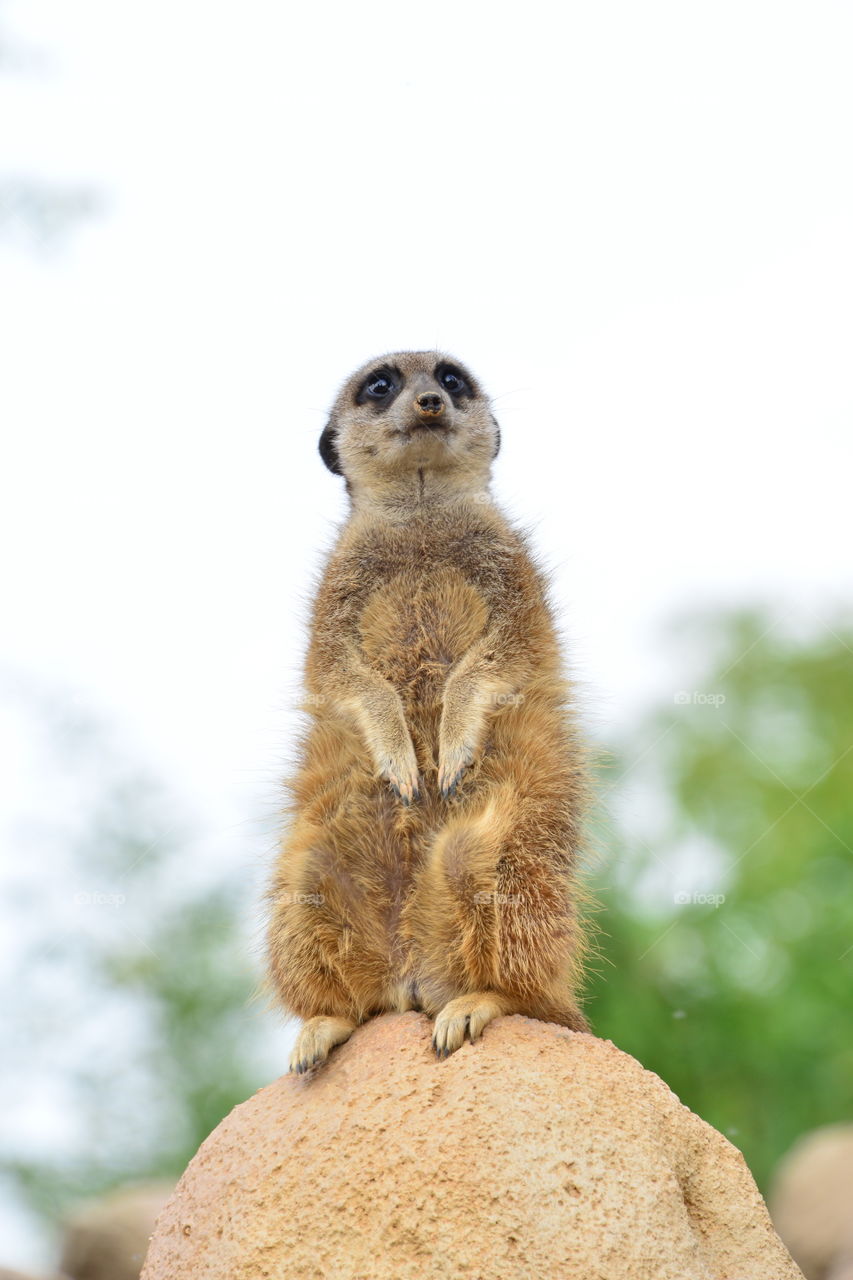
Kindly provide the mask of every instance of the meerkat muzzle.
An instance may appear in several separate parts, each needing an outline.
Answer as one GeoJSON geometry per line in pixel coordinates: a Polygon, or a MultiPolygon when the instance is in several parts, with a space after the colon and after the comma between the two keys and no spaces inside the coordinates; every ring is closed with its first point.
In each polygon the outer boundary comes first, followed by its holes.
{"type": "Polygon", "coordinates": [[[445,403],[441,396],[436,393],[421,393],[415,400],[413,406],[416,414],[422,421],[429,423],[438,419],[444,413],[445,403]]]}

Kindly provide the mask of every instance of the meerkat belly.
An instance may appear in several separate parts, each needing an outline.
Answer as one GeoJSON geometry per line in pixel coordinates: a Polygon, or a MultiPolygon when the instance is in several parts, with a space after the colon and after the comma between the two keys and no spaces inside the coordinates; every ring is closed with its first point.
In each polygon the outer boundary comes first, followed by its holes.
{"type": "Polygon", "coordinates": [[[362,650],[370,665],[384,675],[398,690],[405,703],[414,706],[425,706],[440,699],[449,670],[484,632],[488,619],[488,606],[479,591],[455,568],[446,566],[438,569],[428,567],[422,576],[402,574],[383,583],[369,598],[360,620],[362,650]]]}

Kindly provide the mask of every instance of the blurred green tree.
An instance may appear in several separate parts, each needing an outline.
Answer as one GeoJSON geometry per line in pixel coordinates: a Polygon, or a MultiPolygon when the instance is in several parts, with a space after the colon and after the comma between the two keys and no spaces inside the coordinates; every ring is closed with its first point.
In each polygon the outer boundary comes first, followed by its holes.
{"type": "Polygon", "coordinates": [[[853,1118],[853,1036],[850,1019],[853,937],[853,627],[842,621],[799,635],[784,616],[741,614],[694,618],[677,629],[695,655],[687,663],[697,674],[615,752],[612,770],[623,779],[611,785],[613,850],[597,871],[601,962],[589,988],[589,1012],[597,1033],[612,1040],[662,1077],[687,1105],[739,1145],[761,1186],[775,1162],[799,1134],[820,1124],[853,1118]]]}
{"type": "Polygon", "coordinates": [[[7,931],[0,995],[14,1030],[0,1057],[0,1088],[14,1101],[0,1174],[16,1197],[54,1224],[71,1201],[132,1180],[177,1177],[203,1140],[227,1113],[275,1074],[274,1023],[254,997],[260,977],[251,953],[258,893],[237,856],[230,876],[209,869],[197,839],[170,796],[136,764],[113,733],[74,704],[28,689],[17,700],[17,742],[34,795],[22,795],[9,835],[7,910],[17,917],[16,927],[7,931]]]}

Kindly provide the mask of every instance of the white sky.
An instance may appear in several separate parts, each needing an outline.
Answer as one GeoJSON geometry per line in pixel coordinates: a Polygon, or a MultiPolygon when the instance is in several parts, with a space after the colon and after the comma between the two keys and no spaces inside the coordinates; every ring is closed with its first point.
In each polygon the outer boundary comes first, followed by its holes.
{"type": "Polygon", "coordinates": [[[133,6],[102,0],[18,0],[3,7],[10,32],[35,53],[30,68],[0,78],[0,171],[97,185],[108,208],[58,256],[0,247],[1,660],[67,688],[109,715],[196,811],[212,858],[254,860],[287,739],[312,576],[344,506],[341,486],[320,464],[315,444],[337,385],[356,363],[388,349],[440,345],[471,365],[494,397],[504,439],[495,492],[516,517],[535,526],[596,723],[606,737],[651,697],[681,686],[659,661],[654,633],[662,618],[692,602],[766,601],[823,619],[850,596],[850,474],[853,263],[853,15],[845,3],[456,4],[287,6],[256,0],[236,7],[160,0],[133,6]]]}

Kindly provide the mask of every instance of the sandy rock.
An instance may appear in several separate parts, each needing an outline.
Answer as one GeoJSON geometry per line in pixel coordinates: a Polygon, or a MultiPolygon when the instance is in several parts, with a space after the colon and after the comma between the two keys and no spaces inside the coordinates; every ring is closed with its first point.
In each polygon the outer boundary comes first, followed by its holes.
{"type": "Polygon", "coordinates": [[[853,1280],[853,1124],[826,1126],[802,1137],[778,1165],[769,1197],[770,1210],[777,1230],[809,1280],[853,1280]]]}
{"type": "Polygon", "coordinates": [[[772,1228],[766,1209],[741,1155],[728,1141],[682,1106],[663,1082],[608,1042],[517,1016],[495,1021],[477,1043],[438,1063],[430,1047],[431,1024],[422,1014],[385,1015],[366,1024],[313,1075],[280,1079],[234,1110],[203,1145],[159,1218],[142,1280],[284,1280],[406,1280],[410,1277],[467,1277],[487,1280],[793,1280],[800,1275],[772,1228]]]}

